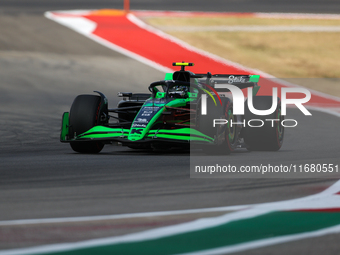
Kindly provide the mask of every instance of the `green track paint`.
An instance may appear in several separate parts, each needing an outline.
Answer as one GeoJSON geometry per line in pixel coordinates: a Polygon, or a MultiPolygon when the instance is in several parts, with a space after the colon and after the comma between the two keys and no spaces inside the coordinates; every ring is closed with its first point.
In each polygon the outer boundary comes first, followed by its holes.
{"type": "Polygon", "coordinates": [[[233,221],[226,224],[171,236],[136,242],[130,242],[118,243],[114,245],[107,245],[61,252],[49,253],[50,254],[67,254],[71,255],[104,254],[156,254],[160,255],[185,253],[201,251],[264,239],[307,232],[313,231],[333,226],[340,224],[340,212],[302,212],[290,211],[284,212],[280,212],[274,212],[247,219],[233,221]]]}

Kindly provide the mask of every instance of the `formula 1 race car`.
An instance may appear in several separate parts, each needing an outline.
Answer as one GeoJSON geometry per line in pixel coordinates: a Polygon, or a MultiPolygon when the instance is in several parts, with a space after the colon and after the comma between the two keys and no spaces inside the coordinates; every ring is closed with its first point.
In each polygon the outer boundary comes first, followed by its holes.
{"type": "Polygon", "coordinates": [[[69,112],[63,114],[60,140],[64,143],[69,143],[74,151],[81,153],[98,153],[103,149],[104,145],[116,142],[134,149],[150,149],[189,148],[193,146],[200,148],[208,152],[216,152],[226,154],[233,152],[237,148],[246,148],[250,150],[264,150],[275,151],[281,149],[284,133],[284,128],[281,124],[283,118],[281,114],[280,99],[277,98],[276,107],[271,114],[261,116],[255,115],[249,110],[248,103],[241,101],[244,114],[236,114],[233,110],[234,105],[231,95],[236,99],[230,86],[223,86],[223,84],[231,85],[238,90],[250,87],[253,94],[252,99],[252,104],[255,109],[264,110],[271,108],[275,100],[270,96],[257,96],[259,75],[245,75],[213,74],[209,72],[204,74],[195,74],[185,69],[186,66],[193,66],[193,63],[176,62],[172,66],[180,66],[180,70],[173,73],[167,73],[164,80],[153,82],[148,88],[150,93],[141,93],[119,92],[118,96],[123,98],[114,109],[108,108],[108,100],[102,92],[95,91],[99,95],[80,95],[76,97],[69,112]],[[258,125],[253,124],[259,121],[258,125]]]}

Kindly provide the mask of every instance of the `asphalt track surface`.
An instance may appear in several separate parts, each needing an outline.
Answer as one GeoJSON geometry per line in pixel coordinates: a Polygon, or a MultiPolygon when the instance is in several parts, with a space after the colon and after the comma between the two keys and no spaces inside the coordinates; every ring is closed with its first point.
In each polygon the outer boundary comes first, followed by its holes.
{"type": "MultiPolygon", "coordinates": [[[[121,7],[120,2],[106,1],[50,1],[20,1],[10,1],[0,2],[0,11],[5,14],[0,16],[1,31],[0,40],[0,128],[0,220],[100,215],[213,207],[274,201],[301,197],[319,192],[334,183],[335,179],[189,179],[189,153],[154,153],[138,152],[118,146],[107,146],[100,155],[81,155],[72,152],[68,145],[59,143],[60,118],[63,112],[68,110],[76,95],[99,90],[106,94],[112,107],[118,102],[115,96],[118,91],[145,91],[146,86],[153,81],[163,79],[163,74],[149,67],[103,47],[43,17],[42,11],[58,9],[112,8],[121,7]]],[[[245,164],[261,164],[269,158],[278,158],[278,164],[319,162],[339,162],[339,134],[336,128],[339,124],[339,118],[319,112],[313,112],[313,117],[309,119],[296,110],[289,110],[290,117],[299,120],[299,128],[287,132],[283,148],[279,153],[255,152],[240,152],[230,156],[230,163],[236,165],[245,164]]],[[[233,3],[225,11],[282,11],[339,13],[339,7],[336,1],[314,2],[289,1],[275,7],[267,1],[252,2],[243,6],[233,3]]],[[[309,254],[320,254],[321,250],[335,255],[339,247],[336,241],[340,235],[330,235],[316,239],[312,239],[260,249],[249,254],[293,253],[300,254],[308,250],[309,254]]],[[[212,1],[207,7],[204,0],[194,5],[189,5],[190,1],[171,1],[171,6],[165,1],[136,1],[135,8],[145,9],[197,10],[222,11],[212,1]]]]}

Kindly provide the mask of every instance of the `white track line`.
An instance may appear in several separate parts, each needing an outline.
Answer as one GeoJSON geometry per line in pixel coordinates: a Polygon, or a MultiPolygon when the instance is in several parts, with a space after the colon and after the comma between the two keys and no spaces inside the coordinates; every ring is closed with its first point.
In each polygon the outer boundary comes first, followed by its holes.
{"type": "Polygon", "coordinates": [[[326,14],[304,13],[266,13],[262,12],[248,13],[219,12],[201,12],[179,11],[169,11],[157,10],[153,11],[147,10],[136,10],[132,12],[138,16],[149,17],[162,17],[166,16],[179,17],[209,17],[213,16],[222,17],[242,17],[247,18],[251,17],[264,18],[289,19],[323,19],[340,20],[340,14],[326,14]]]}
{"type": "Polygon", "coordinates": [[[258,13],[254,13],[255,17],[264,18],[272,18],[291,19],[327,19],[338,20],[340,19],[340,15],[338,14],[321,14],[301,13],[268,13],[256,12],[258,13]]]}
{"type": "MultiPolygon", "coordinates": [[[[110,49],[118,52],[129,57],[152,67],[159,71],[167,73],[168,72],[172,72],[172,69],[163,66],[157,63],[143,57],[137,54],[127,50],[104,39],[93,34],[92,33],[95,28],[93,28],[93,22],[85,18],[81,17],[75,17],[67,16],[69,17],[55,15],[53,12],[45,12],[45,17],[67,27],[79,33],[100,44],[110,49]],[[78,27],[79,23],[81,25],[78,27]]],[[[67,14],[73,14],[70,10],[67,14]]],[[[79,10],[75,13],[82,11],[79,10]]]]}
{"type": "MultiPolygon", "coordinates": [[[[331,208],[338,208],[340,204],[340,195],[334,195],[340,191],[340,181],[338,181],[323,192],[302,198],[278,202],[265,203],[253,205],[251,208],[226,214],[218,217],[198,219],[191,222],[149,230],[131,234],[115,237],[103,238],[73,243],[68,243],[49,245],[27,248],[0,251],[0,255],[38,254],[73,250],[83,248],[87,248],[104,245],[111,245],[121,243],[144,241],[194,231],[221,225],[232,221],[245,219],[258,216],[275,211],[310,209],[331,208]]],[[[214,253],[209,252],[205,254],[221,254],[231,252],[234,250],[229,251],[226,249],[245,250],[280,243],[306,238],[339,232],[339,226],[332,227],[310,232],[280,237],[272,238],[241,244],[234,246],[224,247],[222,252],[217,249],[212,250],[214,253]]]]}
{"type": "Polygon", "coordinates": [[[209,208],[193,209],[184,210],[164,211],[156,212],[134,213],[127,214],[107,215],[94,216],[74,217],[55,218],[35,219],[24,219],[16,220],[0,221],[0,226],[24,225],[37,224],[63,223],[74,222],[100,221],[105,220],[128,219],[135,218],[157,217],[162,216],[177,215],[192,214],[214,212],[223,212],[241,210],[245,209],[250,207],[252,205],[238,205],[232,206],[209,208]]]}
{"type": "Polygon", "coordinates": [[[219,31],[224,32],[236,32],[240,31],[247,32],[340,32],[340,26],[284,26],[254,25],[242,25],[238,26],[156,26],[160,29],[164,31],[169,31],[192,32],[200,32],[204,31],[209,32],[219,31]]]}

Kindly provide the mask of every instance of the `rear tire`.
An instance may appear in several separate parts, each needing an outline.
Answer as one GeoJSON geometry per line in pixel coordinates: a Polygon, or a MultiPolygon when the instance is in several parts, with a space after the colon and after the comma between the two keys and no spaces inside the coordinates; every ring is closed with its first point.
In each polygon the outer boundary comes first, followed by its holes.
{"type": "MultiPolygon", "coordinates": [[[[280,149],[283,143],[284,132],[284,128],[281,124],[282,120],[284,120],[284,116],[281,115],[281,103],[279,97],[278,99],[277,108],[272,114],[263,116],[256,115],[252,114],[248,108],[247,100],[245,103],[245,120],[247,125],[244,129],[244,139],[247,146],[248,150],[255,151],[276,151],[280,149]],[[248,121],[252,119],[258,119],[263,121],[264,125],[261,127],[249,127],[248,121]],[[277,119],[280,121],[266,121],[266,119],[277,119]]],[[[260,110],[266,110],[272,107],[272,96],[253,96],[253,105],[255,109],[260,110]]],[[[255,124],[258,125],[258,123],[255,124]]]]}
{"type": "MultiPolygon", "coordinates": [[[[71,139],[75,137],[75,135],[79,135],[87,131],[96,125],[100,124],[100,117],[101,97],[94,95],[78,95],[75,99],[71,107],[69,121],[70,126],[69,129],[69,136],[71,139]]],[[[104,148],[104,143],[100,142],[76,141],[78,142],[71,142],[70,145],[73,150],[80,153],[98,153],[104,148]]]]}
{"type": "Polygon", "coordinates": [[[229,154],[235,150],[237,145],[239,129],[237,125],[230,126],[231,121],[236,124],[237,118],[233,113],[232,107],[232,103],[231,99],[227,98],[221,98],[222,102],[222,107],[219,102],[216,96],[215,98],[217,106],[211,98],[207,98],[207,115],[201,115],[201,100],[198,101],[197,107],[196,124],[199,131],[213,138],[217,141],[217,144],[213,145],[204,146],[203,150],[210,154],[229,154]],[[226,124],[213,126],[214,119],[223,119],[229,122],[226,124]]]}

